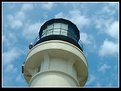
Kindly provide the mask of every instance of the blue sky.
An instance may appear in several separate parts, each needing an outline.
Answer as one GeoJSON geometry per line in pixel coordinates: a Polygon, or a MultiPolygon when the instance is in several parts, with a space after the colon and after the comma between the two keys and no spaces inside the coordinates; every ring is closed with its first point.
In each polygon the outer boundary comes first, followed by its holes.
{"type": "Polygon", "coordinates": [[[2,86],[5,87],[28,87],[28,86],[21,72],[21,67],[26,57],[29,50],[28,46],[31,41],[32,43],[37,36],[41,26],[44,22],[53,18],[63,18],[68,19],[78,26],[77,27],[80,31],[80,40],[83,42],[84,46],[84,54],[86,55],[88,62],[88,72],[89,74],[87,82],[85,85],[85,88],[92,87],[118,87],[119,85],[119,51],[119,6],[118,2],[90,2],[62,2],[39,2],[41,3],[35,2],[13,2],[9,3],[5,2],[7,3],[2,3],[2,86]]]}

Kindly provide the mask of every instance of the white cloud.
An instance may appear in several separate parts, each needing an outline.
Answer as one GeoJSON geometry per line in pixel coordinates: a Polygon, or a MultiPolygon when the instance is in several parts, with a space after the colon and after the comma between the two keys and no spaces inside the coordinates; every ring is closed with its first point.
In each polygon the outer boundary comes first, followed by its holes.
{"type": "Polygon", "coordinates": [[[78,10],[73,10],[69,12],[70,16],[69,14],[70,18],[70,20],[78,26],[78,28],[81,28],[85,26],[89,26],[90,21],[89,18],[85,17],[87,16],[82,15],[80,11],[78,10]]]}
{"type": "Polygon", "coordinates": [[[17,12],[13,15],[8,15],[7,17],[8,23],[12,29],[16,29],[21,28],[24,24],[24,23],[26,20],[26,12],[28,12],[28,11],[33,9],[33,4],[23,4],[20,10],[20,11],[17,12]]]}
{"type": "Polygon", "coordinates": [[[55,18],[66,18],[66,17],[63,12],[59,12],[59,13],[55,15],[55,18]]]}
{"type": "Polygon", "coordinates": [[[85,16],[81,14],[80,10],[76,10],[78,9],[69,11],[69,13],[65,14],[62,12],[57,13],[55,16],[55,18],[63,18],[68,19],[74,23],[74,25],[75,23],[77,27],[81,29],[82,28],[85,26],[89,26],[90,22],[90,19],[85,16]]]}
{"type": "Polygon", "coordinates": [[[41,7],[44,9],[50,10],[54,7],[54,3],[52,2],[49,2],[41,4],[41,7]]]}
{"type": "Polygon", "coordinates": [[[18,20],[24,21],[26,17],[25,14],[25,12],[21,11],[18,12],[14,14],[15,18],[16,19],[20,19],[18,20]]]}
{"type": "Polygon", "coordinates": [[[8,51],[3,53],[2,56],[3,60],[3,64],[8,64],[14,61],[15,61],[16,57],[17,59],[19,55],[20,57],[20,53],[19,49],[16,48],[12,48],[12,49],[8,51]]]}
{"type": "Polygon", "coordinates": [[[16,4],[15,3],[12,3],[8,4],[7,8],[8,6],[8,9],[12,10],[16,8],[16,4]]]}
{"type": "Polygon", "coordinates": [[[8,49],[14,46],[17,41],[17,38],[15,34],[10,32],[7,33],[3,35],[2,34],[2,38],[3,46],[7,48],[5,49],[8,49]],[[12,39],[12,43],[11,41],[12,39]]]}
{"type": "Polygon", "coordinates": [[[20,11],[21,12],[18,12],[13,15],[9,15],[7,16],[8,22],[8,23],[12,29],[17,29],[23,26],[23,23],[25,19],[25,14],[24,13],[20,11]]]}
{"type": "Polygon", "coordinates": [[[30,24],[28,23],[25,27],[23,33],[23,35],[25,38],[30,40],[35,39],[35,36],[36,38],[38,34],[41,26],[41,23],[37,22],[38,23],[30,24]]]}
{"type": "Polygon", "coordinates": [[[96,28],[102,30],[100,29],[104,28],[105,24],[104,19],[100,18],[102,19],[95,19],[95,22],[93,22],[97,25],[95,26],[96,28]]]}
{"type": "Polygon", "coordinates": [[[16,73],[17,72],[17,68],[15,68],[13,64],[9,63],[11,64],[6,65],[5,73],[6,71],[7,73],[10,72],[10,74],[12,70],[12,73],[16,73]]]}
{"type": "Polygon", "coordinates": [[[89,85],[93,83],[96,79],[97,78],[93,75],[89,75],[89,78],[87,79],[89,79],[86,84],[87,85],[89,85]]]}
{"type": "Polygon", "coordinates": [[[102,44],[100,49],[99,52],[99,56],[104,56],[111,55],[111,56],[115,55],[118,51],[118,45],[115,43],[106,39],[107,40],[104,40],[103,44],[102,44]]]}
{"type": "Polygon", "coordinates": [[[112,15],[116,13],[118,9],[118,3],[108,3],[104,5],[104,8],[103,6],[99,13],[101,14],[105,14],[112,15]]]}
{"type": "Polygon", "coordinates": [[[22,78],[22,74],[21,73],[17,75],[15,80],[18,82],[23,82],[25,80],[22,78]]]}
{"type": "Polygon", "coordinates": [[[103,5],[102,9],[98,12],[97,11],[95,15],[97,16],[93,17],[94,24],[95,23],[96,24],[96,28],[98,29],[100,33],[104,33],[115,39],[119,38],[118,37],[119,25],[119,21],[115,19],[117,18],[115,17],[118,17],[118,3],[105,3],[107,4],[103,5]]]}
{"type": "Polygon", "coordinates": [[[80,40],[85,44],[91,44],[92,40],[92,36],[91,35],[87,35],[87,33],[81,32],[80,35],[80,40]]]}
{"type": "Polygon", "coordinates": [[[112,67],[108,66],[110,65],[105,64],[101,65],[101,67],[99,67],[98,71],[100,72],[104,72],[102,73],[107,72],[105,71],[111,68],[112,67]]]}
{"type": "Polygon", "coordinates": [[[107,32],[107,34],[116,39],[118,38],[119,25],[119,21],[114,21],[113,23],[109,25],[106,32],[107,32]]]}
{"type": "Polygon", "coordinates": [[[34,8],[32,3],[25,3],[24,5],[23,3],[21,10],[24,11],[32,10],[34,8]]]}
{"type": "Polygon", "coordinates": [[[5,43],[9,42],[8,41],[8,38],[7,40],[5,35],[2,35],[2,44],[5,43]]]}
{"type": "Polygon", "coordinates": [[[119,21],[115,21],[111,19],[107,20],[103,19],[98,19],[94,22],[96,23],[96,28],[100,31],[98,32],[104,33],[115,39],[118,39],[119,27],[119,21]]]}
{"type": "Polygon", "coordinates": [[[86,56],[89,54],[90,51],[91,53],[95,51],[94,50],[98,49],[97,48],[95,41],[95,40],[92,35],[88,34],[84,32],[80,32],[80,37],[79,42],[78,42],[81,47],[83,48],[83,52],[84,52],[86,56]],[[87,51],[88,51],[88,52],[87,53],[87,51]]]}
{"type": "Polygon", "coordinates": [[[12,24],[12,28],[15,29],[13,28],[18,28],[22,27],[23,24],[21,20],[14,20],[12,24]]]}
{"type": "Polygon", "coordinates": [[[107,28],[108,28],[113,21],[113,19],[112,18],[108,19],[106,19],[103,17],[98,17],[93,19],[95,19],[94,23],[97,25],[95,27],[102,32],[106,33],[107,28]]]}
{"type": "Polygon", "coordinates": [[[97,81],[96,87],[101,87],[101,84],[98,82],[97,81]]]}

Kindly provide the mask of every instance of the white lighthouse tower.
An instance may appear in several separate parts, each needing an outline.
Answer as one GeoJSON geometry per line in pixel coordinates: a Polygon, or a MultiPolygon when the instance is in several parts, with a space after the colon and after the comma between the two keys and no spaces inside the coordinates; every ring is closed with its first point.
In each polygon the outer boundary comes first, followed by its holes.
{"type": "Polygon", "coordinates": [[[39,33],[39,37],[37,41],[32,45],[30,45],[30,50],[26,58],[25,62],[22,67],[23,73],[26,80],[30,87],[83,87],[85,84],[87,80],[88,76],[88,70],[87,61],[85,55],[83,54],[83,50],[81,46],[78,43],[78,42],[80,38],[80,34],[78,29],[75,24],[68,20],[59,18],[60,19],[52,19],[44,23],[41,27],[39,33]]]}

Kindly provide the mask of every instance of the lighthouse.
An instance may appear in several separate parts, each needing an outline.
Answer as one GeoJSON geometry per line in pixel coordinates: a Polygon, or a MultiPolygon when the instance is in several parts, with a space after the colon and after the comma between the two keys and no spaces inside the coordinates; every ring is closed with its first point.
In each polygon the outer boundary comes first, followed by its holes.
{"type": "Polygon", "coordinates": [[[58,19],[52,19],[45,22],[40,28],[40,29],[37,40],[36,39],[35,43],[29,45],[29,53],[28,53],[24,63],[22,66],[22,72],[27,82],[30,87],[83,87],[85,84],[88,78],[88,69],[87,60],[83,52],[83,48],[78,42],[80,38],[80,32],[76,26],[75,24],[68,20],[60,18],[56,18],[58,19]]]}

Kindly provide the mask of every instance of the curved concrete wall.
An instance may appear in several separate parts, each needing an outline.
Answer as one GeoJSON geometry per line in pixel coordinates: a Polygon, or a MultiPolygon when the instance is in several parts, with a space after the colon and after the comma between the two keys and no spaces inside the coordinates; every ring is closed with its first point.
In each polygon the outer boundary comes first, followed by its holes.
{"type": "Polygon", "coordinates": [[[87,66],[87,62],[86,58],[81,50],[72,44],[64,41],[58,40],[52,40],[50,41],[43,42],[39,44],[32,48],[30,52],[29,52],[27,57],[26,60],[24,68],[24,74],[26,79],[30,86],[69,86],[71,87],[76,86],[78,87],[80,83],[80,86],[84,86],[85,83],[87,79],[88,73],[87,66]]]}

